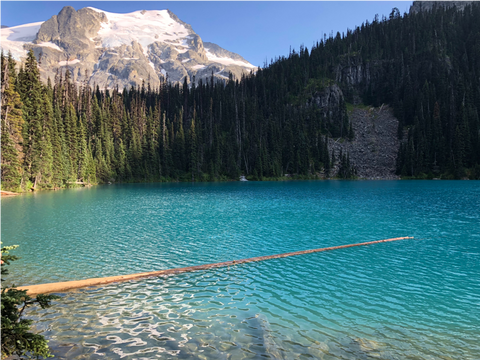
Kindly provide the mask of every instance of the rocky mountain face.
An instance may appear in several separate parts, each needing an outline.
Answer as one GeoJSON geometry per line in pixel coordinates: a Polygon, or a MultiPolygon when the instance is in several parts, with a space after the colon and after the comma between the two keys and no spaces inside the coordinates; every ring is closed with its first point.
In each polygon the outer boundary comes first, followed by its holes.
{"type": "Polygon", "coordinates": [[[464,7],[474,2],[472,1],[414,1],[410,9],[410,13],[417,13],[423,11],[431,11],[434,7],[439,6],[443,6],[449,8],[455,6],[458,10],[463,11],[464,7]]]}
{"type": "MultiPolygon", "coordinates": [[[[334,153],[335,163],[330,173],[334,176],[338,173],[341,161],[340,154],[349,154],[350,162],[355,168],[360,179],[400,179],[396,174],[396,164],[400,143],[397,135],[398,121],[393,114],[393,109],[385,105],[378,107],[366,107],[362,105],[354,106],[348,113],[343,106],[345,99],[344,92],[337,84],[333,84],[315,93],[305,102],[307,107],[311,106],[319,110],[320,116],[326,121],[340,121],[346,115],[352,125],[354,135],[353,139],[341,138],[328,138],[328,149],[330,153],[334,153]]],[[[343,80],[343,85],[354,89],[367,83],[373,78],[377,79],[376,67],[358,65],[344,68],[344,73],[339,75],[343,80]]]]}
{"type": "Polygon", "coordinates": [[[339,63],[336,73],[336,79],[343,89],[342,96],[345,95],[348,101],[357,106],[348,115],[353,128],[354,139],[341,142],[330,138],[328,146],[330,151],[335,151],[337,165],[333,172],[337,171],[340,160],[339,155],[341,150],[343,154],[349,154],[351,163],[355,166],[359,179],[399,179],[396,173],[396,164],[400,143],[397,134],[399,120],[393,114],[393,109],[388,106],[372,107],[365,109],[360,105],[362,103],[361,96],[370,87],[378,86],[387,80],[389,60],[376,60],[366,63],[352,57],[348,62],[339,63]]]}
{"type": "Polygon", "coordinates": [[[210,79],[212,75],[218,80],[226,80],[231,72],[236,79],[257,68],[237,54],[228,51],[213,43],[203,42],[200,36],[194,32],[191,26],[183,22],[169,10],[153,11],[138,11],[126,14],[109,13],[95,8],[84,8],[77,11],[72,7],[66,6],[56,15],[44,22],[23,25],[2,29],[2,49],[6,52],[11,51],[15,59],[22,59],[31,48],[39,60],[42,79],[53,78],[59,69],[69,69],[72,73],[75,81],[98,85],[101,89],[106,88],[138,86],[149,81],[152,87],[158,87],[162,81],[183,82],[186,77],[188,83],[202,79],[210,79]]]}
{"type": "Polygon", "coordinates": [[[307,107],[311,106],[319,110],[320,110],[320,115],[324,121],[340,121],[346,114],[344,107],[343,109],[344,97],[343,92],[337,84],[333,84],[326,87],[319,91],[316,91],[311,98],[307,100],[306,105],[307,107]]]}

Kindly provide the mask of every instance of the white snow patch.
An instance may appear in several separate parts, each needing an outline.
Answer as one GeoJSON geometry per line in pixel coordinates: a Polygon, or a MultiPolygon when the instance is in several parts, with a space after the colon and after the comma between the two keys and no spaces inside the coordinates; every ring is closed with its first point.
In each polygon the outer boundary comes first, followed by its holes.
{"type": "Polygon", "coordinates": [[[191,67],[193,70],[198,70],[202,69],[206,67],[206,65],[195,65],[191,67]]]}
{"type": "Polygon", "coordinates": [[[67,62],[68,61],[62,61],[57,64],[60,66],[72,65],[80,62],[80,60],[76,59],[72,60],[71,60],[67,62]]]}
{"type": "Polygon", "coordinates": [[[221,72],[223,72],[225,68],[222,68],[221,70],[215,73],[215,75],[216,75],[227,80],[229,80],[229,77],[222,75],[221,72]]]}
{"type": "Polygon", "coordinates": [[[165,78],[167,76],[167,72],[163,69],[160,70],[162,71],[160,71],[165,78]]]}
{"type": "Polygon", "coordinates": [[[128,60],[139,60],[139,58],[134,58],[124,57],[121,59],[128,60]]]}
{"type": "Polygon", "coordinates": [[[63,51],[59,46],[51,42],[43,42],[38,44],[39,46],[48,47],[52,48],[59,51],[63,51]]]}
{"type": "Polygon", "coordinates": [[[182,63],[185,63],[191,60],[192,59],[186,59],[182,60],[182,63]]]}
{"type": "Polygon", "coordinates": [[[35,23],[25,24],[12,27],[6,28],[1,29],[1,47],[7,54],[10,50],[13,57],[18,60],[26,55],[26,51],[23,46],[28,43],[31,43],[35,38],[43,22],[37,22],[35,23]]]}
{"type": "Polygon", "coordinates": [[[257,67],[253,65],[246,61],[235,60],[231,58],[227,57],[219,57],[214,54],[210,52],[208,48],[205,48],[207,57],[209,61],[219,63],[223,65],[235,65],[248,68],[256,69],[257,67]]]}
{"type": "Polygon", "coordinates": [[[177,22],[171,18],[167,10],[141,11],[137,11],[130,13],[122,14],[106,12],[95,8],[90,7],[92,10],[105,13],[108,21],[102,24],[98,34],[103,47],[111,48],[125,44],[130,45],[132,41],[136,41],[141,45],[143,49],[147,49],[149,45],[157,41],[179,41],[186,37],[178,33],[189,33],[185,26],[177,22]]]}

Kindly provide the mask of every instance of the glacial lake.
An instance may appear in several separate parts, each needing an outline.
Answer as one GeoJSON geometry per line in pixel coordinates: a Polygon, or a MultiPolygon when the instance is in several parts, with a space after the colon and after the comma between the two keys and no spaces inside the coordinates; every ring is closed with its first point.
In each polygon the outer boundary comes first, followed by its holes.
{"type": "Polygon", "coordinates": [[[480,359],[480,181],[306,181],[302,182],[247,182],[182,184],[127,184],[37,193],[2,199],[1,226],[2,245],[21,245],[14,253],[22,258],[8,268],[18,286],[144,272],[412,235],[415,239],[345,249],[82,289],[60,294],[61,298],[49,310],[33,309],[27,315],[36,321],[36,329],[48,338],[56,359],[454,359],[480,359]]]}

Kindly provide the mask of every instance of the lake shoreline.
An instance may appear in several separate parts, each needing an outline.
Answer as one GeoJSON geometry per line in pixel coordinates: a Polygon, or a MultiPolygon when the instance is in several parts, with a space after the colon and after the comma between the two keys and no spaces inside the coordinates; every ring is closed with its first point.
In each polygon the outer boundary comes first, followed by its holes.
{"type": "Polygon", "coordinates": [[[36,193],[48,191],[56,191],[83,188],[87,188],[99,185],[132,184],[158,184],[163,183],[167,184],[182,183],[218,183],[241,182],[278,182],[301,181],[403,181],[420,180],[424,181],[453,180],[460,181],[473,180],[468,178],[457,179],[435,178],[414,178],[410,177],[386,178],[354,178],[346,179],[334,177],[330,178],[315,176],[291,175],[293,176],[271,177],[265,177],[261,180],[248,177],[244,180],[227,179],[208,181],[200,181],[182,180],[176,179],[177,180],[140,181],[135,181],[103,182],[95,184],[90,184],[73,186],[58,188],[29,190],[21,192],[1,191],[1,197],[11,197],[19,195],[36,193]]]}
{"type": "Polygon", "coordinates": [[[1,190],[0,193],[1,193],[1,197],[10,197],[20,195],[20,193],[19,193],[8,191],[1,190]]]}

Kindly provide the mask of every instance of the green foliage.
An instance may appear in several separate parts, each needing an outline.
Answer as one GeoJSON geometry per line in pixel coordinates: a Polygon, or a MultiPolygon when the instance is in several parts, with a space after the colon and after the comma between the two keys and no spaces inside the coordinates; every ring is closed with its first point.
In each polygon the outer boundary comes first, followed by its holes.
{"type": "MultiPolygon", "coordinates": [[[[16,74],[13,60],[2,57],[2,72],[11,80],[2,82],[2,97],[9,100],[2,105],[2,186],[14,188],[21,184],[24,188],[56,188],[70,186],[75,183],[154,181],[188,181],[234,179],[241,174],[259,179],[282,177],[285,173],[308,177],[320,173],[333,177],[334,157],[329,152],[326,137],[352,140],[355,135],[348,117],[353,102],[363,99],[365,106],[390,104],[399,120],[398,135],[402,140],[397,161],[397,173],[403,177],[476,178],[480,161],[480,21],[480,4],[473,3],[460,12],[440,6],[429,12],[402,15],[394,8],[390,17],[363,24],[345,34],[322,39],[310,49],[302,47],[239,79],[223,82],[210,79],[190,87],[185,80],[183,86],[165,83],[155,91],[149,86],[104,92],[85,86],[78,90],[71,82],[69,72],[58,74],[51,85],[41,85],[34,53],[29,52],[25,66],[16,74]],[[7,108],[14,125],[3,121],[7,108]],[[342,88],[343,97],[334,84],[342,88]]],[[[339,163],[341,172],[338,176],[350,178],[353,170],[339,163]]]]}
{"type": "Polygon", "coordinates": [[[23,105],[20,99],[20,96],[15,89],[16,76],[15,67],[15,62],[10,53],[6,59],[2,51],[0,64],[1,70],[1,97],[2,101],[1,110],[1,155],[2,159],[1,166],[1,187],[5,190],[19,191],[23,172],[20,160],[23,155],[21,151],[23,119],[21,109],[23,105]]]}
{"type": "Polygon", "coordinates": [[[53,295],[37,295],[36,299],[28,296],[26,290],[18,290],[13,283],[8,286],[4,286],[5,277],[8,273],[7,265],[19,258],[8,253],[19,246],[15,245],[1,248],[2,259],[1,270],[2,280],[1,303],[1,354],[2,358],[14,355],[22,357],[50,357],[52,356],[48,347],[47,340],[41,335],[33,333],[30,330],[33,321],[23,318],[24,312],[29,306],[37,305],[45,309],[51,305],[51,301],[60,297],[53,295]]]}
{"type": "MultiPolygon", "coordinates": [[[[167,84],[157,91],[135,88],[109,92],[93,91],[88,87],[76,90],[71,83],[69,72],[58,74],[53,82],[45,86],[39,83],[35,59],[30,52],[25,68],[20,70],[17,88],[24,100],[23,111],[23,134],[26,139],[21,145],[22,153],[12,154],[23,174],[22,185],[25,190],[74,186],[78,183],[153,181],[214,181],[237,179],[240,173],[278,179],[286,173],[293,173],[308,177],[322,171],[330,156],[325,145],[325,135],[348,137],[348,119],[344,104],[332,111],[303,103],[294,107],[288,100],[290,95],[308,100],[334,83],[332,79],[325,77],[311,77],[304,57],[308,57],[308,51],[304,49],[300,58],[293,54],[289,62],[303,62],[302,79],[297,79],[297,71],[279,72],[275,64],[256,75],[244,76],[241,82],[231,80],[226,83],[210,81],[190,89],[186,83],[183,87],[167,84]]],[[[6,168],[9,164],[4,161],[1,165],[6,168]]]]}
{"type": "Polygon", "coordinates": [[[401,16],[397,9],[392,10],[390,17],[361,25],[341,39],[332,38],[325,41],[320,55],[312,50],[311,56],[335,55],[339,64],[329,63],[332,73],[326,75],[339,77],[344,93],[357,94],[366,104],[379,106],[383,103],[391,105],[399,121],[398,136],[403,142],[398,155],[397,173],[403,177],[424,178],[431,177],[460,179],[472,175],[476,166],[480,163],[480,123],[478,115],[480,108],[480,81],[478,74],[480,67],[480,24],[477,20],[480,15],[480,5],[473,3],[460,12],[453,8],[438,6],[427,12],[412,13],[401,16]],[[352,74],[359,70],[362,76],[357,83],[343,74],[352,74]],[[338,67],[346,70],[341,74],[337,71],[338,67]],[[403,135],[408,128],[408,135],[403,135]]]}

